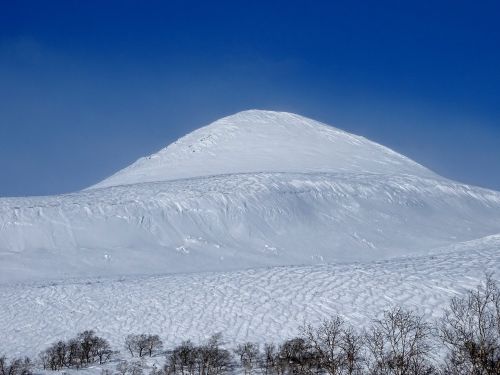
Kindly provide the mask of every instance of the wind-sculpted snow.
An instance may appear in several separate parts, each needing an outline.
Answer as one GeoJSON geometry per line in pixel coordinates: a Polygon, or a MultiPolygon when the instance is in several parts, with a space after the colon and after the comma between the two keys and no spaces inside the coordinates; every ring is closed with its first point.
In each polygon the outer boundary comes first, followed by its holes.
{"type": "Polygon", "coordinates": [[[67,277],[234,270],[254,267],[373,260],[415,252],[427,252],[433,248],[497,233],[500,228],[500,193],[441,180],[429,179],[413,176],[340,173],[261,173],[218,176],[96,189],[62,196],[0,199],[0,281],[5,283],[13,281],[67,277]]]}
{"type": "Polygon", "coordinates": [[[141,159],[93,187],[102,187],[214,175],[255,172],[320,172],[377,173],[390,174],[399,173],[438,178],[434,173],[404,156],[376,143],[305,117],[291,113],[256,110],[248,110],[223,118],[209,125],[196,130],[156,153],[141,159]]]}
{"type": "Polygon", "coordinates": [[[156,277],[130,277],[113,279],[65,280],[27,285],[0,286],[0,353],[35,356],[38,352],[56,340],[68,338],[85,329],[93,329],[112,342],[114,349],[123,351],[124,337],[130,333],[158,333],[169,348],[187,338],[199,342],[215,332],[222,332],[229,346],[248,340],[261,343],[281,340],[295,335],[299,326],[305,322],[315,324],[321,320],[339,314],[360,329],[384,310],[396,305],[414,310],[425,315],[429,321],[439,317],[451,298],[475,287],[489,271],[498,279],[500,275],[500,236],[492,236],[438,251],[431,255],[407,257],[375,262],[331,265],[282,267],[231,272],[171,275],[156,277]]]}
{"type": "Polygon", "coordinates": [[[475,286],[487,271],[499,273],[500,260],[500,193],[448,181],[409,159],[375,143],[297,115],[264,111],[247,111],[220,120],[186,136],[161,151],[139,161],[86,191],[54,197],[0,198],[0,354],[33,355],[55,340],[67,338],[84,329],[95,329],[121,350],[124,336],[131,333],[159,333],[170,346],[188,338],[199,341],[217,331],[223,332],[229,344],[250,340],[259,342],[279,340],[296,334],[298,325],[340,314],[360,328],[387,307],[396,304],[415,309],[431,318],[439,316],[451,297],[475,286]]]}
{"type": "Polygon", "coordinates": [[[157,153],[142,159],[93,187],[78,193],[48,197],[0,198],[0,283],[38,279],[124,275],[144,275],[185,272],[222,271],[261,267],[375,260],[417,252],[427,252],[435,248],[500,232],[500,193],[459,184],[445,179],[409,159],[373,142],[304,117],[288,113],[251,110],[224,118],[189,134],[157,153]]]}

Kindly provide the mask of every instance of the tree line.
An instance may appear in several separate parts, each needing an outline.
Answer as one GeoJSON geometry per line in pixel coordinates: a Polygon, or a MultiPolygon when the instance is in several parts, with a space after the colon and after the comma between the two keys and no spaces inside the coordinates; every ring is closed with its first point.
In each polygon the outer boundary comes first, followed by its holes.
{"type": "MultiPolygon", "coordinates": [[[[397,307],[386,311],[367,328],[361,332],[338,316],[327,320],[316,326],[306,324],[300,328],[298,335],[279,344],[269,343],[262,346],[252,342],[242,343],[231,350],[225,348],[220,334],[213,335],[204,343],[196,344],[188,340],[169,350],[163,351],[163,343],[158,335],[144,334],[126,336],[124,347],[133,359],[119,362],[114,372],[110,370],[104,371],[110,375],[143,375],[146,370],[140,359],[146,356],[166,355],[164,367],[150,370],[151,375],[221,375],[231,373],[274,375],[326,374],[333,375],[500,375],[500,290],[492,277],[488,276],[484,284],[460,297],[453,298],[441,319],[433,325],[414,312],[397,307]]],[[[109,361],[114,354],[108,341],[96,335],[94,331],[85,331],[70,340],[56,342],[40,353],[39,360],[44,369],[51,370],[85,367],[95,363],[103,364],[109,361]]],[[[30,375],[33,366],[29,359],[14,359],[10,361],[0,355],[0,375],[30,375]]]]}

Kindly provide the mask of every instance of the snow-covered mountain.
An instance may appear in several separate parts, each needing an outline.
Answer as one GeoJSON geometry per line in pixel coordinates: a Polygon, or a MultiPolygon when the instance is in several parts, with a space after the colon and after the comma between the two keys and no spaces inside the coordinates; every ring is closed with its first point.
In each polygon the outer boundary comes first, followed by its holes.
{"type": "Polygon", "coordinates": [[[434,248],[500,233],[500,193],[457,183],[439,176],[419,164],[376,143],[294,114],[252,110],[227,117],[191,133],[157,153],[138,161],[107,179],[81,192],[51,197],[0,198],[0,282],[45,278],[233,270],[251,267],[373,260],[412,253],[427,252],[434,248]]]}
{"type": "Polygon", "coordinates": [[[97,184],[93,188],[157,181],[163,181],[214,175],[269,172],[286,172],[307,173],[320,172],[337,173],[341,172],[356,173],[409,174],[424,177],[438,177],[432,172],[411,160],[385,147],[358,136],[337,129],[307,118],[292,113],[255,110],[249,110],[218,120],[183,137],[172,144],[156,153],[141,159],[107,179],[97,184]]]}

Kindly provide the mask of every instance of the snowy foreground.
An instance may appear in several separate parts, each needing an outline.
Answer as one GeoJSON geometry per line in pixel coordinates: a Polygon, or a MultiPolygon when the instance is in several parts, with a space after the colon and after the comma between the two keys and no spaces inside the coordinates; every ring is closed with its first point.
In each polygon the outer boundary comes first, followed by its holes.
{"type": "Polygon", "coordinates": [[[130,333],[158,333],[169,348],[187,338],[199,343],[215,332],[223,332],[228,347],[246,340],[262,343],[282,340],[297,334],[297,327],[306,322],[314,323],[337,314],[361,328],[384,310],[395,305],[404,306],[424,314],[431,320],[439,316],[451,297],[477,286],[484,278],[485,272],[496,272],[495,277],[500,277],[500,235],[487,238],[436,251],[433,255],[398,258],[378,262],[331,265],[283,267],[220,273],[205,273],[148,277],[129,277],[113,280],[79,280],[0,287],[0,332],[4,333],[0,345],[0,351],[12,355],[34,355],[56,340],[69,337],[85,329],[95,329],[98,334],[110,340],[114,348],[123,352],[124,337],[130,333]]]}

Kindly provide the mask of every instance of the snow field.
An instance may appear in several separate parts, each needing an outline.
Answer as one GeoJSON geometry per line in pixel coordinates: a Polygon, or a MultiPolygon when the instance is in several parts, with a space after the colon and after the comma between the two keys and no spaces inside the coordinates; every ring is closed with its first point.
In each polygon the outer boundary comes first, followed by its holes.
{"type": "Polygon", "coordinates": [[[58,282],[10,285],[0,286],[0,330],[4,338],[0,343],[0,351],[9,355],[34,355],[56,340],[69,337],[84,329],[95,329],[99,335],[109,339],[114,349],[123,351],[123,342],[126,335],[132,333],[155,333],[162,337],[167,348],[187,338],[199,343],[215,332],[222,332],[228,346],[248,340],[260,343],[280,341],[296,334],[298,327],[304,323],[315,323],[338,314],[359,328],[363,327],[384,310],[395,305],[400,305],[424,314],[430,320],[438,318],[452,297],[477,286],[489,271],[500,277],[500,236],[494,236],[480,241],[437,251],[433,255],[397,258],[378,262],[329,265],[281,267],[230,272],[187,274],[109,279],[65,280],[58,282]]]}

